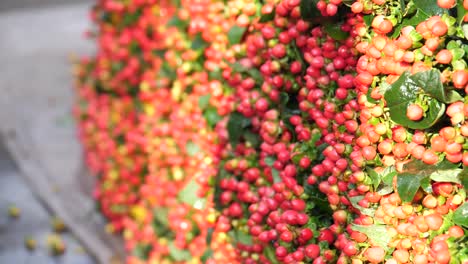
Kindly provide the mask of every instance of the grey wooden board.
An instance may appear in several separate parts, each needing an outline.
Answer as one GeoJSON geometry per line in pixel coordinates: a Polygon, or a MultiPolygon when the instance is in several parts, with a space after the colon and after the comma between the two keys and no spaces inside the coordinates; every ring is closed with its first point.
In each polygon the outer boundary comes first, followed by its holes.
{"type": "Polygon", "coordinates": [[[94,203],[89,194],[93,178],[87,174],[83,165],[80,146],[75,135],[75,128],[71,116],[71,107],[73,100],[70,53],[91,55],[93,51],[93,43],[82,38],[82,34],[89,26],[87,13],[91,3],[80,3],[43,8],[19,9],[0,13],[0,30],[2,34],[0,41],[0,133],[26,181],[48,208],[62,218],[87,250],[92,255],[101,263],[118,263],[117,259],[122,259],[123,249],[121,240],[104,232],[104,221],[94,209],[94,203]]]}

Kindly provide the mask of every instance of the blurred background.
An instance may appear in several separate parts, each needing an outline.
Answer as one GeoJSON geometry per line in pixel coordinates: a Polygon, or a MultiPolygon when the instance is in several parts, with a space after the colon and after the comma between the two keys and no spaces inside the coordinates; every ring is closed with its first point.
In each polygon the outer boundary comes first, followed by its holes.
{"type": "Polygon", "coordinates": [[[81,160],[81,151],[76,138],[71,111],[73,98],[72,61],[73,56],[93,54],[92,42],[83,37],[84,33],[90,26],[88,19],[88,11],[92,4],[91,0],[0,0],[0,168],[0,263],[55,263],[74,264],[103,263],[119,263],[119,257],[113,253],[120,247],[119,241],[115,240],[103,231],[104,221],[94,211],[95,206],[90,194],[92,190],[93,182],[92,177],[88,176],[81,160]]]}

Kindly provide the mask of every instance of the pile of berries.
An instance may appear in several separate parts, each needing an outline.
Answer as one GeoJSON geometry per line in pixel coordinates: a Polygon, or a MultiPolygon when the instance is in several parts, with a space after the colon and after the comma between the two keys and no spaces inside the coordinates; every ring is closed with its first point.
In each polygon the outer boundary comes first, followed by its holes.
{"type": "Polygon", "coordinates": [[[468,0],[452,0],[162,0],[99,0],[90,13],[96,28],[87,33],[98,45],[96,54],[77,63],[75,114],[87,164],[97,178],[95,192],[98,207],[109,222],[109,231],[120,232],[125,240],[129,263],[365,263],[468,264],[468,206],[466,194],[468,187],[468,68],[468,0]]]}

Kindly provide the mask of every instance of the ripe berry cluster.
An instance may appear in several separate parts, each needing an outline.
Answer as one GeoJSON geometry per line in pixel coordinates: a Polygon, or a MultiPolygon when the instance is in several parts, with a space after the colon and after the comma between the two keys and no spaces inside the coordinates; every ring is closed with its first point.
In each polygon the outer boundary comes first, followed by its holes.
{"type": "Polygon", "coordinates": [[[80,61],[76,71],[78,101],[75,108],[80,138],[84,147],[86,162],[98,178],[95,193],[101,212],[109,219],[109,229],[123,234],[128,252],[128,263],[417,263],[468,263],[467,229],[468,145],[468,100],[467,40],[468,1],[374,0],[229,0],[131,1],[101,0],[90,13],[98,28],[88,35],[95,37],[98,44],[97,55],[80,61]]]}

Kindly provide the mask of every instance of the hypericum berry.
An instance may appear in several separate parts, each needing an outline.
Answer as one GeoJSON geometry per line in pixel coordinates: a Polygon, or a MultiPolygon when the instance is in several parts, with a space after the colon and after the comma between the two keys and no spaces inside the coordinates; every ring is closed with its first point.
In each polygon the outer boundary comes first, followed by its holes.
{"type": "Polygon", "coordinates": [[[413,121],[417,121],[423,118],[424,111],[421,106],[420,106],[417,104],[410,104],[407,109],[406,115],[408,118],[409,119],[413,121]]]}

